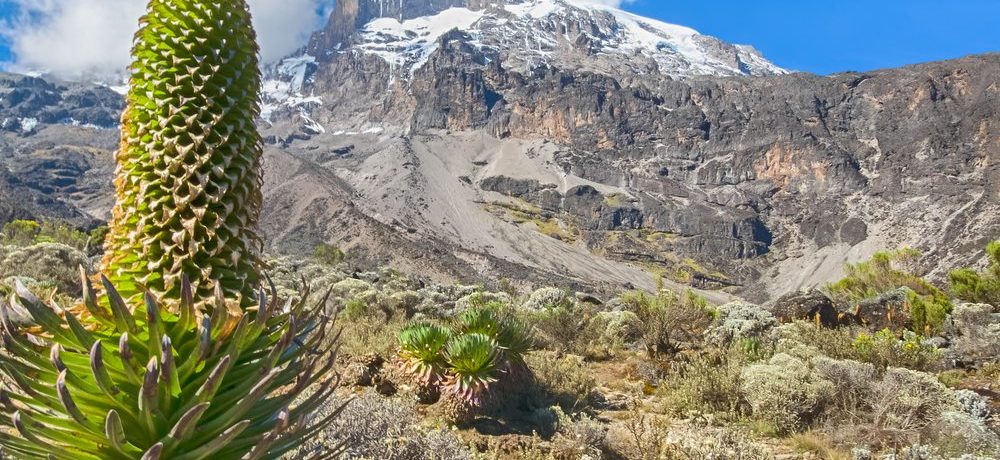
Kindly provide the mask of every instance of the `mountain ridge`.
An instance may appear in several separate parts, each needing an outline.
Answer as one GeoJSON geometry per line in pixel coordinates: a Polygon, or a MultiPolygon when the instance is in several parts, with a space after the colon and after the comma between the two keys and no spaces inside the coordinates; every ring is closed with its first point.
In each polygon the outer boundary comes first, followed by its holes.
{"type": "MultiPolygon", "coordinates": [[[[503,17],[519,26],[540,24],[537,36],[558,35],[548,59],[530,65],[500,27],[436,30],[433,42],[412,47],[422,64],[406,67],[374,51],[396,52],[396,40],[419,41],[421,36],[383,27],[381,35],[335,11],[330,24],[354,24],[350,46],[320,47],[331,31],[318,32],[310,47],[272,67],[266,75],[261,129],[267,141],[264,231],[272,250],[302,254],[321,242],[337,243],[363,259],[443,279],[505,279],[612,290],[624,286],[652,289],[659,275],[674,287],[696,287],[719,302],[734,294],[762,301],[837,278],[844,263],[860,260],[879,250],[908,245],[925,250],[924,268],[940,279],[946,267],[973,265],[985,241],[1000,233],[998,82],[1000,55],[991,54],[889,70],[820,76],[799,73],[755,76],[671,74],[650,56],[607,51],[615,34],[600,34],[601,25],[620,24],[614,15],[574,13],[569,18],[483,13],[473,24],[503,17]]],[[[64,204],[60,217],[104,219],[115,131],[48,117],[26,130],[21,123],[30,114],[115,110],[99,98],[60,97],[78,89],[9,80],[4,91],[23,92],[30,104],[3,103],[3,116],[12,120],[3,135],[6,169],[37,178],[33,183],[9,182],[32,196],[64,204]],[[76,160],[67,162],[59,149],[69,149],[76,160]]],[[[563,4],[558,0],[508,2],[521,8],[563,4]]],[[[447,11],[456,2],[422,3],[447,11]]],[[[38,206],[11,216],[45,214],[38,206]]]]}

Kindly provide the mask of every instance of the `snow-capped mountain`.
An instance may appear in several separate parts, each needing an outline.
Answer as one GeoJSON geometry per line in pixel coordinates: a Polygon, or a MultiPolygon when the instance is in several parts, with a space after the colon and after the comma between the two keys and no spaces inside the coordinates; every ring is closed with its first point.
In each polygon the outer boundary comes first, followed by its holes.
{"type": "MultiPolygon", "coordinates": [[[[926,268],[937,277],[948,267],[970,265],[990,236],[1000,233],[997,98],[998,54],[891,70],[823,76],[785,73],[749,48],[727,44],[692,31],[603,6],[559,0],[339,0],[330,21],[301,52],[267,68],[261,130],[265,138],[265,211],[260,225],[271,249],[305,255],[319,242],[332,242],[365,260],[432,277],[542,281],[546,285],[656,288],[652,273],[701,289],[719,289],[762,300],[837,278],[842,263],[867,258],[873,251],[908,245],[926,250],[926,268]]],[[[111,85],[72,84],[16,75],[0,75],[0,219],[51,216],[84,224],[107,216],[113,197],[110,184],[122,98],[111,85]]],[[[720,303],[729,294],[709,292],[720,303]]]]}
{"type": "MultiPolygon", "coordinates": [[[[629,70],[638,73],[656,72],[679,77],[706,75],[716,76],[781,74],[787,71],[771,63],[750,46],[732,45],[688,28],[638,16],[616,8],[583,0],[541,0],[473,1],[432,2],[385,0],[360,0],[355,18],[356,28],[353,35],[342,29],[341,21],[334,20],[323,35],[342,38],[337,44],[315,39],[312,51],[321,55],[351,52],[375,55],[383,58],[404,76],[421,67],[436,48],[442,35],[456,29],[466,34],[468,43],[487,54],[499,57],[509,67],[530,67],[546,64],[605,72],[629,70]],[[319,49],[319,43],[327,43],[327,49],[319,49]],[[427,14],[409,17],[414,11],[427,14]],[[420,8],[417,3],[431,4],[420,8]]],[[[346,2],[341,14],[349,14],[351,0],[346,2]]]]}
{"type": "Polygon", "coordinates": [[[640,74],[654,72],[680,77],[707,75],[717,76],[782,74],[786,71],[771,63],[751,47],[731,45],[688,28],[638,16],[609,6],[569,0],[528,0],[521,2],[511,2],[477,10],[459,7],[452,7],[431,15],[401,21],[395,17],[379,17],[362,26],[351,47],[341,52],[358,52],[382,57],[404,76],[421,67],[437,47],[441,35],[456,29],[469,35],[467,42],[487,54],[500,57],[508,68],[529,68],[543,64],[569,68],[585,68],[599,72],[630,71],[640,74]]]}
{"type": "Polygon", "coordinates": [[[276,109],[291,108],[305,116],[308,107],[323,102],[309,90],[312,74],[319,64],[347,55],[377,57],[389,65],[388,83],[407,84],[439,48],[445,36],[461,42],[482,55],[485,62],[496,61],[505,68],[527,73],[536,68],[552,67],[567,71],[585,71],[625,79],[662,76],[685,78],[712,76],[753,76],[780,75],[788,72],[769,61],[751,46],[730,44],[689,28],[639,16],[613,7],[585,0],[345,0],[339,2],[327,28],[317,33],[308,48],[272,66],[265,83],[263,116],[267,120],[276,109]]]}

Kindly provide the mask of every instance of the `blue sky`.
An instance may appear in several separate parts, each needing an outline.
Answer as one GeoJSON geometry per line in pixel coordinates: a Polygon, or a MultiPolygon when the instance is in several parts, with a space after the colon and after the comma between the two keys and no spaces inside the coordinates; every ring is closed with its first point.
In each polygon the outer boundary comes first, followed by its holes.
{"type": "Polygon", "coordinates": [[[958,57],[992,51],[1000,52],[1000,0],[784,0],[780,1],[750,0],[637,0],[624,6],[635,13],[690,27],[733,43],[754,45],[768,58],[782,67],[823,74],[851,70],[862,71],[958,57]]]}
{"type": "MultiPolygon", "coordinates": [[[[0,62],[5,62],[11,60],[10,51],[6,40],[0,37],[0,62]]],[[[0,0],[0,18],[9,18],[14,10],[13,6],[5,1],[0,0]]]]}
{"type": "MultiPolygon", "coordinates": [[[[768,58],[782,67],[823,74],[851,70],[863,71],[1000,50],[1000,0],[771,0],[634,0],[623,7],[635,13],[690,27],[730,42],[755,46],[768,58]]],[[[11,15],[10,0],[0,0],[0,19],[11,15]]],[[[10,57],[8,48],[0,41],[0,61],[8,61],[10,57]]]]}

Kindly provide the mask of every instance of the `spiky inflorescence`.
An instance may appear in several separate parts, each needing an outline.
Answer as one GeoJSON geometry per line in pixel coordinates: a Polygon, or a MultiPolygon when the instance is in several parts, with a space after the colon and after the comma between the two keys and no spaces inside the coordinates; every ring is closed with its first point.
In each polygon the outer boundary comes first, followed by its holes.
{"type": "Polygon", "coordinates": [[[243,307],[251,306],[258,279],[260,241],[255,231],[261,203],[261,138],[253,123],[259,113],[258,95],[260,80],[256,39],[245,0],[151,0],[135,39],[128,105],[122,119],[122,139],[115,181],[117,202],[113,211],[102,270],[128,301],[140,301],[144,289],[168,298],[178,298],[181,277],[186,275],[197,288],[196,298],[210,298],[218,283],[228,299],[239,299],[243,307]]]}

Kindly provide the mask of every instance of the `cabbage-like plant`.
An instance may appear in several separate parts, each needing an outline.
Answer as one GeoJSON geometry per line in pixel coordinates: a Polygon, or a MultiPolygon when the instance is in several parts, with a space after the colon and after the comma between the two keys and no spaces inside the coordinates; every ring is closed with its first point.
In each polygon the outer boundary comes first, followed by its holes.
{"type": "Polygon", "coordinates": [[[503,311],[498,306],[488,306],[480,308],[469,309],[457,318],[457,325],[462,334],[481,334],[489,337],[494,340],[502,350],[505,359],[513,366],[523,365],[523,355],[533,348],[534,342],[530,327],[511,314],[503,311]]]}
{"type": "Polygon", "coordinates": [[[404,361],[407,372],[416,377],[422,386],[435,386],[443,378],[447,364],[442,352],[452,335],[451,331],[444,327],[428,324],[414,324],[402,330],[399,335],[400,353],[404,361]]]}
{"type": "Polygon", "coordinates": [[[491,384],[497,381],[497,373],[500,362],[500,348],[496,341],[487,335],[475,333],[458,336],[448,343],[445,350],[445,357],[448,363],[450,374],[446,383],[446,390],[452,394],[460,397],[476,406],[481,405],[484,396],[489,392],[491,384]]]}

